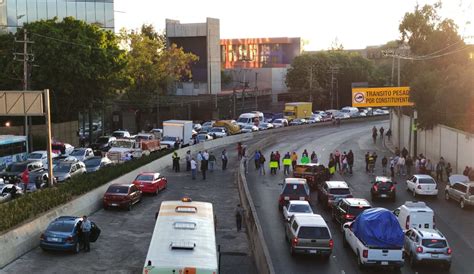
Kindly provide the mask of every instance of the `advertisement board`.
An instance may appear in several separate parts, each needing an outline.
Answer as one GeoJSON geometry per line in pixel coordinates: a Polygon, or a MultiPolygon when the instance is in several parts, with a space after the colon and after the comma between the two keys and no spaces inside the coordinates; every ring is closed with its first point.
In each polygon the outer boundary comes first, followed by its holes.
{"type": "Polygon", "coordinates": [[[407,106],[412,106],[415,104],[409,101],[410,97],[410,87],[383,87],[371,88],[364,87],[360,88],[352,88],[352,107],[384,107],[407,106]]]}

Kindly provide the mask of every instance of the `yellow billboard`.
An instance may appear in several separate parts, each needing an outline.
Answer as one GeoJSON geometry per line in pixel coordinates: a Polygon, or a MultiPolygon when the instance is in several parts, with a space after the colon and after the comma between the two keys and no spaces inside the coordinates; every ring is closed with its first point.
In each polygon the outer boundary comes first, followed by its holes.
{"type": "Polygon", "coordinates": [[[364,88],[352,88],[352,107],[380,107],[403,106],[412,106],[415,104],[409,101],[410,87],[388,87],[368,88],[362,87],[364,88]]]}

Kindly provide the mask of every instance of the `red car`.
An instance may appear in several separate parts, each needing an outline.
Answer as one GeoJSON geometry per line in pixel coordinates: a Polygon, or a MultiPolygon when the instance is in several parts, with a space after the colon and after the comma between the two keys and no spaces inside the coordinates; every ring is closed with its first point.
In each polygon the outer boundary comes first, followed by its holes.
{"type": "Polygon", "coordinates": [[[143,193],[151,193],[157,195],[159,192],[167,187],[167,179],[158,173],[146,172],[144,172],[139,174],[133,182],[133,184],[139,188],[143,193]]]}
{"type": "Polygon", "coordinates": [[[132,206],[140,201],[142,196],[142,191],[137,188],[134,184],[127,183],[125,184],[116,184],[110,185],[103,197],[103,206],[105,210],[111,207],[125,208],[130,211],[132,206]]]}

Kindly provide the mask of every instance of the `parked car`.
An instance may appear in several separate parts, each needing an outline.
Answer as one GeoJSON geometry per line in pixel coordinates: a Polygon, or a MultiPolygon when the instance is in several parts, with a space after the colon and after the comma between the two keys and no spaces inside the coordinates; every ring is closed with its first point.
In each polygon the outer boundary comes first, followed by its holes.
{"type": "Polygon", "coordinates": [[[113,164],[113,162],[109,159],[107,157],[95,156],[91,158],[90,158],[85,161],[84,162],[86,169],[88,173],[94,172],[106,167],[114,165],[113,164]]]}
{"type": "Polygon", "coordinates": [[[53,168],[53,175],[56,179],[57,182],[64,182],[82,174],[86,173],[87,171],[86,167],[84,163],[76,160],[76,161],[61,162],[53,168]]]}
{"type": "Polygon", "coordinates": [[[21,187],[14,184],[4,184],[2,180],[0,183],[0,204],[5,203],[11,200],[24,194],[23,190],[21,187]],[[13,196],[13,192],[15,193],[15,197],[13,196]]]}
{"type": "Polygon", "coordinates": [[[113,207],[124,208],[130,211],[133,205],[141,201],[142,195],[142,191],[136,186],[132,183],[123,183],[121,184],[114,184],[110,185],[103,197],[103,205],[104,209],[109,209],[107,208],[113,207]]]}
{"type": "Polygon", "coordinates": [[[276,128],[285,127],[289,125],[289,124],[287,119],[282,119],[282,118],[280,119],[274,119],[272,122],[272,123],[275,129],[276,128]]]}
{"type": "Polygon", "coordinates": [[[71,156],[75,157],[78,161],[82,161],[82,162],[90,158],[94,157],[94,154],[92,149],[90,148],[77,148],[73,150],[69,156],[71,156]]]}
{"type": "Polygon", "coordinates": [[[207,133],[200,132],[196,137],[199,141],[199,142],[203,142],[215,139],[213,137],[213,136],[207,133]]]}
{"type": "Polygon", "coordinates": [[[222,127],[212,127],[208,133],[210,135],[215,139],[218,138],[226,137],[228,135],[227,132],[226,128],[222,127]]]}
{"type": "Polygon", "coordinates": [[[423,202],[414,201],[406,201],[405,203],[393,211],[393,213],[396,217],[402,229],[405,231],[411,228],[435,229],[435,218],[434,211],[423,202]]]}
{"type": "MultiPolygon", "coordinates": [[[[67,162],[67,161],[71,162],[73,161],[77,161],[77,159],[75,157],[67,155],[60,155],[52,159],[53,161],[52,166],[53,168],[62,162],[67,162]]],[[[43,168],[47,169],[47,166],[43,168]]]]}
{"type": "Polygon", "coordinates": [[[302,164],[296,165],[293,171],[293,177],[298,178],[302,178],[306,179],[309,186],[312,190],[316,190],[321,187],[324,182],[330,178],[329,170],[323,165],[318,163],[309,163],[307,164],[302,164]]]}
{"type": "MultiPolygon", "coordinates": [[[[30,153],[29,153],[27,157],[27,161],[41,161],[44,167],[48,165],[48,160],[47,151],[34,151],[30,153]]],[[[58,156],[58,154],[54,153],[52,153],[51,156],[53,158],[58,156]]]]}
{"type": "Polygon", "coordinates": [[[317,115],[313,115],[306,121],[310,124],[312,124],[316,123],[321,122],[321,116],[317,115]]]}
{"type": "Polygon", "coordinates": [[[405,232],[404,249],[412,268],[420,263],[426,262],[431,264],[436,263],[441,264],[446,269],[450,269],[452,258],[452,251],[446,238],[441,232],[435,229],[422,229],[412,228],[405,232]]]}
{"type": "Polygon", "coordinates": [[[260,130],[265,130],[272,129],[274,128],[273,124],[265,122],[261,122],[263,123],[259,123],[258,128],[260,130]]]}
{"type": "Polygon", "coordinates": [[[412,192],[414,198],[418,195],[422,195],[437,196],[438,192],[438,188],[437,183],[431,176],[422,174],[420,175],[414,175],[406,181],[406,189],[412,192]]]}
{"type": "Polygon", "coordinates": [[[75,148],[71,145],[67,143],[57,142],[53,142],[52,145],[52,152],[58,155],[69,155],[74,149],[75,148]]]}
{"type": "Polygon", "coordinates": [[[374,181],[372,182],[372,186],[370,190],[371,194],[371,198],[373,202],[375,199],[386,198],[395,201],[396,199],[396,182],[392,181],[391,178],[386,177],[382,176],[376,176],[374,181]]]}
{"type": "Polygon", "coordinates": [[[331,233],[324,219],[319,215],[314,214],[312,215],[306,215],[294,214],[285,225],[285,239],[289,242],[291,255],[298,253],[320,255],[326,260],[328,260],[332,252],[334,245],[331,233]]]}
{"type": "Polygon", "coordinates": [[[445,198],[447,201],[451,199],[456,201],[459,202],[459,206],[463,209],[467,206],[473,206],[474,204],[474,182],[457,182],[452,185],[447,185],[445,189],[445,198]]]}
{"type": "Polygon", "coordinates": [[[23,175],[27,172],[28,174],[28,181],[27,192],[32,192],[44,185],[48,178],[48,173],[43,164],[40,160],[28,160],[30,161],[15,162],[11,163],[3,172],[0,172],[0,176],[3,180],[4,184],[21,183],[23,175]]]}
{"type": "Polygon", "coordinates": [[[353,197],[348,186],[346,182],[342,181],[326,181],[321,187],[318,192],[318,202],[327,208],[330,208],[340,200],[344,198],[351,198],[353,197]]]}
{"type": "Polygon", "coordinates": [[[139,188],[143,193],[151,193],[157,195],[160,191],[165,189],[167,186],[167,179],[159,173],[146,172],[142,172],[137,176],[133,182],[133,184],[139,188]]]}
{"type": "Polygon", "coordinates": [[[175,143],[180,141],[178,137],[170,136],[164,136],[160,142],[161,145],[166,145],[168,148],[173,149],[175,147],[175,143]]]}
{"type": "Polygon", "coordinates": [[[295,119],[294,119],[288,124],[291,126],[298,125],[302,125],[307,124],[307,120],[302,118],[301,119],[299,118],[295,119]]]}
{"type": "Polygon", "coordinates": [[[280,194],[278,203],[280,210],[284,206],[291,200],[295,200],[310,201],[310,190],[307,184],[306,179],[298,178],[285,178],[284,180],[282,189],[280,194]]]}
{"type": "MultiPolygon", "coordinates": [[[[75,253],[79,253],[81,247],[82,235],[80,227],[83,220],[81,217],[62,216],[53,220],[46,229],[40,236],[40,248],[45,251],[47,250],[70,251],[75,253]]],[[[89,241],[94,243],[100,235],[101,231],[95,223],[91,221],[91,231],[89,241]]]]}
{"type": "Polygon", "coordinates": [[[100,136],[102,137],[98,137],[94,143],[90,145],[93,151],[107,152],[111,147],[112,142],[116,141],[116,137],[112,136],[100,136]]]}
{"type": "Polygon", "coordinates": [[[193,129],[197,132],[199,132],[201,130],[202,126],[201,124],[197,123],[193,123],[193,129]]]}
{"type": "Polygon", "coordinates": [[[295,214],[297,214],[302,215],[300,214],[312,215],[314,214],[312,209],[308,201],[292,200],[294,201],[289,201],[289,203],[283,207],[283,220],[285,221],[289,221],[289,219],[295,214]]]}
{"type": "Polygon", "coordinates": [[[247,133],[254,132],[258,131],[258,127],[254,125],[246,125],[242,127],[241,132],[243,133],[247,133]]]}
{"type": "Polygon", "coordinates": [[[332,209],[332,219],[341,225],[341,229],[344,223],[352,221],[360,214],[365,210],[371,208],[370,204],[367,200],[359,198],[344,198],[337,202],[332,209]]]}

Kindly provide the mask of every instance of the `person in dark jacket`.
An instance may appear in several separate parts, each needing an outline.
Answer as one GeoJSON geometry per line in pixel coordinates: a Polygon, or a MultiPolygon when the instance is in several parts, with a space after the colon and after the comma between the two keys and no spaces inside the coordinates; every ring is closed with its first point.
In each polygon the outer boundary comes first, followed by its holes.
{"type": "Polygon", "coordinates": [[[353,174],[353,169],[354,159],[354,155],[352,151],[351,149],[347,155],[347,160],[349,168],[349,173],[352,174],[353,174]]]}
{"type": "Polygon", "coordinates": [[[208,159],[207,161],[204,157],[201,162],[201,169],[203,180],[206,180],[206,172],[208,169],[208,159]]]}

